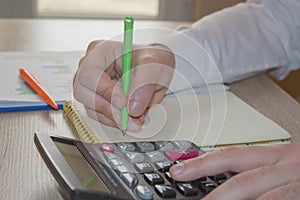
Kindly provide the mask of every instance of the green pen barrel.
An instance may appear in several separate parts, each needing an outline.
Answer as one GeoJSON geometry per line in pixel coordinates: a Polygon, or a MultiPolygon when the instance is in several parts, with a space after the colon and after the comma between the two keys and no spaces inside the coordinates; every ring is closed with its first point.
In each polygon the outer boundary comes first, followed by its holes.
{"type": "MultiPolygon", "coordinates": [[[[126,96],[128,95],[131,80],[131,76],[132,58],[132,51],[133,31],[133,27],[134,21],[133,17],[127,15],[124,19],[124,39],[123,46],[122,67],[122,89],[126,96]]],[[[128,119],[128,112],[127,107],[124,107],[121,112],[122,124],[122,131],[126,131],[127,127],[128,119]]]]}
{"type": "Polygon", "coordinates": [[[130,73],[132,62],[132,51],[133,31],[133,26],[134,20],[132,17],[128,16],[127,15],[124,19],[124,36],[123,53],[122,60],[123,64],[122,75],[123,73],[122,82],[122,88],[126,96],[127,94],[128,96],[128,92],[130,85],[130,77],[131,79],[130,73]]]}

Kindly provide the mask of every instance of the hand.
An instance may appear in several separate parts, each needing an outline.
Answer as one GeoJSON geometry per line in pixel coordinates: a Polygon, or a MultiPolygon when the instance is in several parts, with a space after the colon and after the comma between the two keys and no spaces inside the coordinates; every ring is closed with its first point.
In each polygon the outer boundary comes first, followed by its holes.
{"type": "Polygon", "coordinates": [[[133,48],[132,73],[131,71],[132,79],[130,89],[127,98],[123,92],[119,81],[122,76],[122,52],[123,44],[119,42],[109,41],[92,41],[87,48],[86,55],[80,61],[79,66],[74,79],[74,97],[79,101],[84,104],[89,116],[107,125],[114,127],[120,127],[121,123],[120,110],[127,105],[129,116],[127,129],[136,132],[140,131],[148,108],[152,105],[161,102],[173,75],[173,71],[175,63],[174,57],[168,48],[160,45],[145,46],[141,45],[134,45],[133,48]]]}
{"type": "Polygon", "coordinates": [[[203,155],[197,158],[192,159],[171,167],[170,172],[173,178],[179,181],[187,181],[199,178],[205,176],[213,175],[229,171],[237,172],[240,173],[231,178],[207,195],[204,199],[207,200],[216,200],[220,199],[224,200],[241,199],[276,200],[293,200],[300,199],[300,158],[299,154],[300,150],[300,143],[296,144],[286,144],[273,146],[259,147],[231,147],[214,151],[203,155]]]}

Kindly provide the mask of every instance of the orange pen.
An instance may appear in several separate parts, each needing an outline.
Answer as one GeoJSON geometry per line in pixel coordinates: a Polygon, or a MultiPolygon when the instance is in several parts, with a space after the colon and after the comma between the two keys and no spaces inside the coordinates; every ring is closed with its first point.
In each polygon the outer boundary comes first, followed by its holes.
{"type": "Polygon", "coordinates": [[[42,87],[39,83],[29,72],[22,68],[19,71],[21,78],[36,92],[38,96],[42,99],[49,105],[54,109],[56,110],[58,109],[58,105],[55,102],[49,95],[42,87]]]}

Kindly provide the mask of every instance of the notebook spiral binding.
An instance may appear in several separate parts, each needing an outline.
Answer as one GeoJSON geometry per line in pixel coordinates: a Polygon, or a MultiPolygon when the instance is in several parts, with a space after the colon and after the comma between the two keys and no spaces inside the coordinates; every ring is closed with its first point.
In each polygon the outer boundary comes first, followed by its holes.
{"type": "Polygon", "coordinates": [[[92,143],[96,143],[94,144],[100,143],[100,140],[99,139],[92,129],[91,129],[86,121],[80,112],[77,108],[75,104],[74,105],[72,101],[66,101],[63,106],[63,109],[67,115],[72,124],[76,130],[80,138],[83,142],[92,143]]]}

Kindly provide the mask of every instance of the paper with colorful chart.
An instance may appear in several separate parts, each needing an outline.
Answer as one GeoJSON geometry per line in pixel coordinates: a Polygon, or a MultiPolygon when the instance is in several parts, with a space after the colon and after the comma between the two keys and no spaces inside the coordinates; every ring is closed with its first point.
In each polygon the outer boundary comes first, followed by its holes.
{"type": "Polygon", "coordinates": [[[19,69],[24,68],[30,72],[40,83],[43,87],[55,101],[72,99],[72,82],[74,74],[77,68],[80,57],[83,55],[83,52],[0,52],[0,91],[0,101],[11,101],[34,102],[40,102],[42,101],[30,88],[19,76],[19,69]]]}

